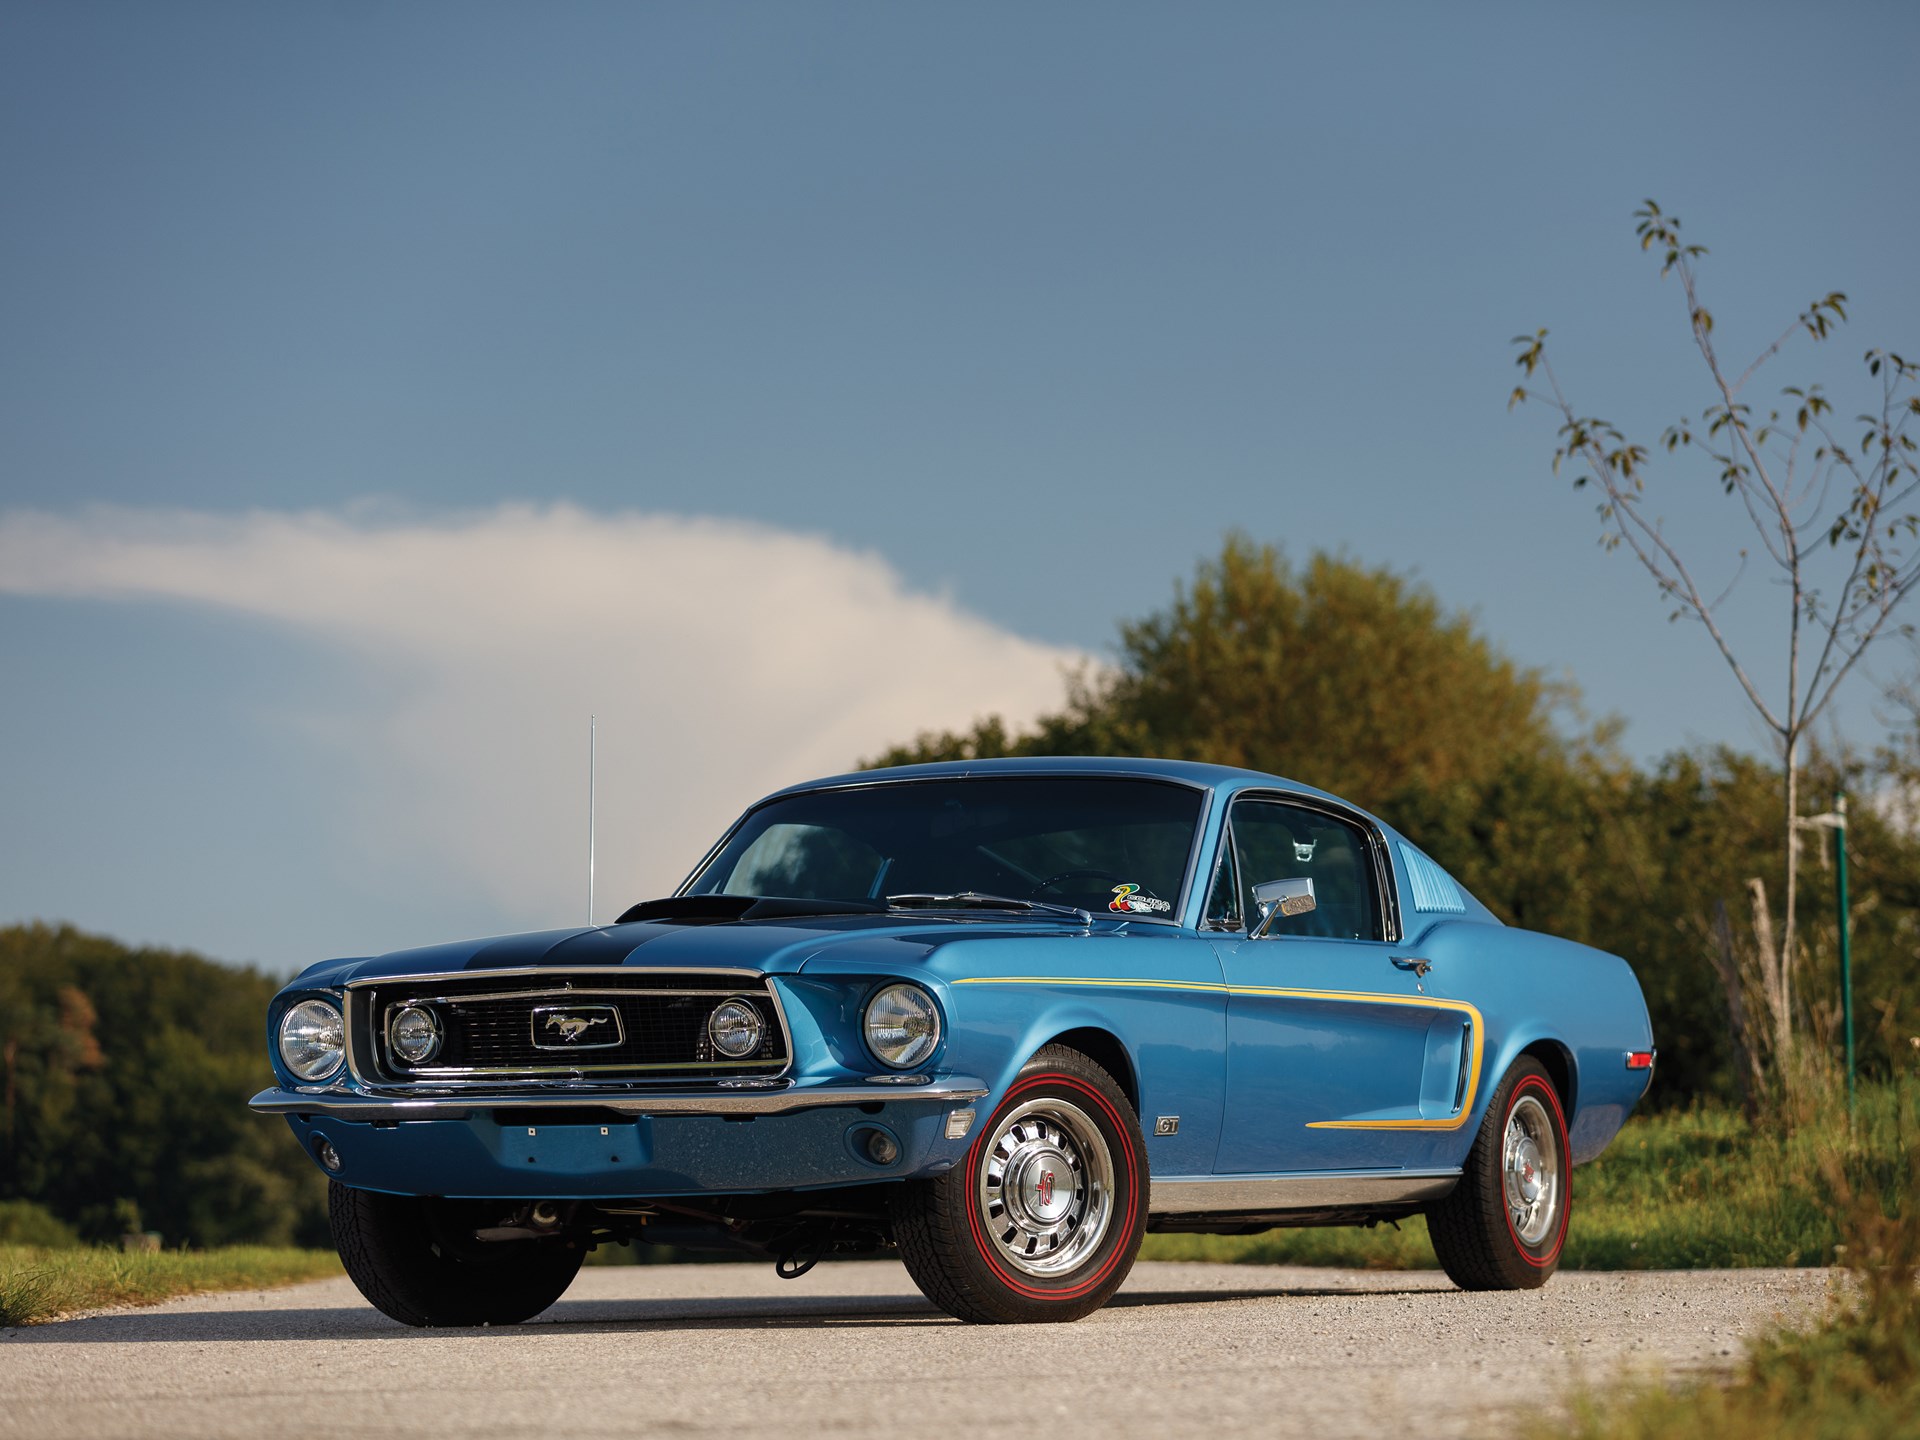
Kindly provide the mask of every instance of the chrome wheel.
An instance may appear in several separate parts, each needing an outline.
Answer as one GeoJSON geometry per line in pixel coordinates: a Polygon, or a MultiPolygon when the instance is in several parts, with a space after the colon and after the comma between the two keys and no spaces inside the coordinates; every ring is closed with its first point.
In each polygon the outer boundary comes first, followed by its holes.
{"type": "Polygon", "coordinates": [[[932,1177],[890,1186],[890,1231],[909,1273],[927,1297],[954,1317],[973,1323],[1044,1323],[1076,1320],[1099,1308],[1123,1284],[1137,1254],[1146,1225],[1149,1176],[1143,1139],[1132,1100],[1105,1067],[1080,1051],[1057,1043],[1044,1046],[1028,1060],[984,1123],[961,1165],[932,1177]]]}
{"type": "Polygon", "coordinates": [[[1112,1157],[1105,1139],[1088,1114],[1062,1098],[1039,1098],[1020,1105],[1001,1121],[998,1132],[985,1147],[978,1178],[980,1212],[997,1253],[1018,1270],[1036,1277],[1056,1276],[1072,1270],[1099,1247],[1112,1219],[1115,1180],[1112,1157]]]}
{"type": "Polygon", "coordinates": [[[1540,1100],[1529,1093],[1518,1100],[1510,1111],[1504,1137],[1502,1170],[1504,1199],[1513,1230],[1523,1246],[1537,1246],[1553,1232],[1559,1214],[1561,1160],[1555,1127],[1540,1100]]]}
{"type": "Polygon", "coordinates": [[[1443,1269],[1461,1289],[1480,1291],[1534,1289],[1546,1283],[1558,1268],[1573,1206],[1567,1132],[1559,1097],[1543,1064],[1530,1053],[1518,1058],[1493,1092],[1455,1187],[1427,1209],[1428,1232],[1443,1269]]]}

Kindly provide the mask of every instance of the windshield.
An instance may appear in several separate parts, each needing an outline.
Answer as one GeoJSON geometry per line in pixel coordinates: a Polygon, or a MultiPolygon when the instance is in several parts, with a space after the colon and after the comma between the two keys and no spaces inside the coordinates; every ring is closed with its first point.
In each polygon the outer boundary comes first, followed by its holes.
{"type": "Polygon", "coordinates": [[[894,897],[996,896],[1080,907],[1098,914],[1170,921],[1176,916],[1201,809],[1201,793],[1188,787],[1131,779],[1018,777],[901,782],[798,794],[752,811],[724,846],[690,881],[685,893],[878,903],[894,897]]]}

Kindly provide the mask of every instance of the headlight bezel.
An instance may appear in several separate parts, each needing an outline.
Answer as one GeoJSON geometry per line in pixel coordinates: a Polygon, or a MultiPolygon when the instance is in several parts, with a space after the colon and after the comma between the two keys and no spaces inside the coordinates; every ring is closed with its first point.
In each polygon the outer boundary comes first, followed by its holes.
{"type": "Polygon", "coordinates": [[[317,1083],[339,1075],[346,1063],[346,1029],[343,1009],[339,1001],[327,996],[309,995],[291,1004],[283,1011],[275,1028],[276,1056],[283,1068],[302,1083],[317,1083]],[[307,1043],[313,1049],[315,1040],[331,1035],[336,1043],[318,1046],[319,1058],[296,1059],[288,1050],[295,1039],[290,1032],[304,1023],[307,1043]]]}
{"type": "Polygon", "coordinates": [[[891,1071],[909,1071],[925,1065],[937,1055],[944,1039],[944,1019],[938,1001],[926,987],[910,981],[897,980],[883,983],[870,994],[862,1008],[861,1029],[864,1042],[874,1059],[891,1071]],[[892,995],[912,996],[914,1000],[906,1008],[914,1013],[904,1025],[895,1020],[895,1027],[913,1032],[905,1043],[885,1047],[876,1037],[876,1009],[892,995]],[[916,1018],[922,1022],[916,1032],[913,1022],[916,1018]]]}

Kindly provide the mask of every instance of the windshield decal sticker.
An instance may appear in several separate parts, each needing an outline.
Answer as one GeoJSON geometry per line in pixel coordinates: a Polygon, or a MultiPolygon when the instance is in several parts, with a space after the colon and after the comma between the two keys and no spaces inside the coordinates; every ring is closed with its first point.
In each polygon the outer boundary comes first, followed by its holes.
{"type": "Polygon", "coordinates": [[[1113,897],[1108,906],[1110,911],[1122,913],[1138,913],[1145,914],[1170,912],[1172,907],[1169,902],[1140,893],[1141,888],[1138,884],[1126,883],[1113,888],[1113,897]]]}

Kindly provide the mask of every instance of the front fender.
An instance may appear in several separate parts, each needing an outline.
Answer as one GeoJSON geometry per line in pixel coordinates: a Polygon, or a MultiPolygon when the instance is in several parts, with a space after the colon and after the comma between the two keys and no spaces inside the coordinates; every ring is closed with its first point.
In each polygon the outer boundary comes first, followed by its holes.
{"type": "MultiPolygon", "coordinates": [[[[1155,1175],[1210,1174],[1217,1155],[1223,1111],[1226,999],[1218,958],[1204,941],[1160,930],[1152,934],[1108,933],[1034,947],[975,943],[943,947],[930,963],[942,975],[956,1028],[948,1063],[984,1080],[991,1089],[985,1107],[997,1103],[1035,1052],[1069,1032],[1091,1032],[1110,1041],[1082,1048],[1115,1052],[1131,1073],[1151,1171],[1155,1175]]],[[[1112,1067],[1113,1055],[1092,1054],[1112,1067]]]]}

